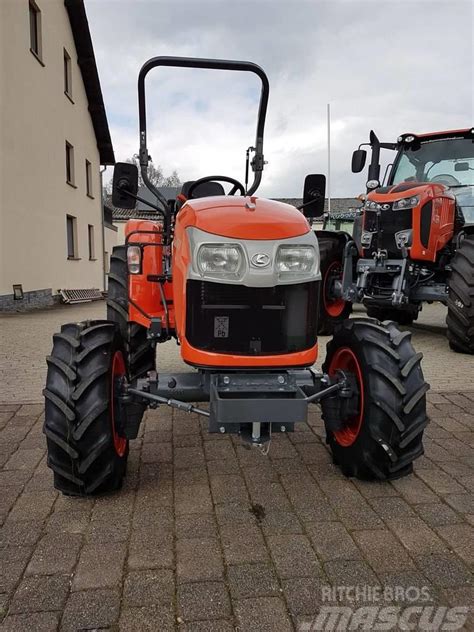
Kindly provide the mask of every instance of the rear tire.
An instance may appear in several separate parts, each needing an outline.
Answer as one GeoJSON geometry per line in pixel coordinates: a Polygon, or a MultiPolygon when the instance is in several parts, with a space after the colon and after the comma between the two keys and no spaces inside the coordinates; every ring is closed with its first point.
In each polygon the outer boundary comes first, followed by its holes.
{"type": "Polygon", "coordinates": [[[418,318],[419,308],[411,308],[399,309],[391,307],[384,307],[365,304],[368,317],[376,319],[380,321],[393,321],[400,325],[404,325],[405,326],[410,325],[418,318]]]}
{"type": "Polygon", "coordinates": [[[342,430],[334,431],[329,428],[326,420],[330,418],[329,401],[323,399],[321,405],[327,433],[327,442],[330,446],[334,461],[345,475],[365,479],[389,480],[399,478],[412,472],[414,460],[423,454],[422,435],[428,421],[426,413],[426,395],[429,385],[425,382],[420,365],[422,354],[414,351],[410,341],[411,332],[400,332],[395,323],[381,324],[373,320],[363,319],[351,319],[344,322],[336,331],[333,338],[327,345],[327,354],[323,369],[325,373],[333,374],[337,368],[346,369],[357,375],[361,395],[359,399],[359,413],[346,424],[342,430]]]}
{"type": "Polygon", "coordinates": [[[114,374],[125,374],[124,350],[118,327],[113,323],[105,321],[87,321],[82,323],[68,324],[61,327],[61,332],[53,336],[53,348],[51,356],[47,357],[48,369],[46,387],[43,392],[45,399],[45,415],[44,430],[47,440],[48,466],[53,470],[55,488],[67,495],[85,496],[114,491],[120,488],[125,474],[129,448],[127,440],[119,435],[115,424],[113,406],[114,374]]]}
{"type": "Polygon", "coordinates": [[[318,240],[320,257],[321,275],[318,322],[317,333],[320,335],[331,335],[337,325],[349,317],[352,311],[352,304],[341,299],[335,299],[330,296],[331,280],[335,278],[342,278],[343,264],[343,246],[339,241],[328,235],[327,237],[318,234],[318,240]]]}
{"type": "Polygon", "coordinates": [[[147,328],[135,322],[129,321],[128,274],[126,248],[125,244],[113,248],[110,264],[110,271],[108,279],[107,319],[117,323],[124,341],[129,381],[144,376],[149,370],[155,370],[155,347],[147,337],[147,328]]]}
{"type": "Polygon", "coordinates": [[[447,303],[448,313],[446,321],[448,330],[447,335],[451,349],[457,352],[468,354],[474,354],[474,235],[467,235],[454,255],[451,265],[452,270],[449,282],[449,291],[447,303]]]}

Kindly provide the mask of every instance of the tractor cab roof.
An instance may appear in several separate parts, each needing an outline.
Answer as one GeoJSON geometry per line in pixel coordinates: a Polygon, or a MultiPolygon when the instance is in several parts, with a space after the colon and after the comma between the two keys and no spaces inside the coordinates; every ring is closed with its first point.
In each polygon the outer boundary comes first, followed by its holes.
{"type": "Polygon", "coordinates": [[[464,128],[466,129],[448,130],[444,131],[430,132],[419,134],[408,132],[403,134],[398,137],[398,143],[404,142],[408,139],[413,138],[421,142],[426,141],[439,140],[453,138],[465,138],[472,137],[474,142],[474,128],[464,128]]]}

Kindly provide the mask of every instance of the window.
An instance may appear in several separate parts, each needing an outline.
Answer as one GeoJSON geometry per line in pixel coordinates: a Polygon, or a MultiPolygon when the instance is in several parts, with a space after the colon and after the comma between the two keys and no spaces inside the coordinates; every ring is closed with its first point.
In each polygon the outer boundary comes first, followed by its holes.
{"type": "Polygon", "coordinates": [[[86,159],[85,163],[86,173],[86,191],[88,196],[92,198],[93,197],[92,184],[92,175],[91,162],[86,159]]]}
{"type": "Polygon", "coordinates": [[[67,215],[67,259],[78,259],[77,238],[77,221],[75,217],[67,215]]]}
{"type": "Polygon", "coordinates": [[[66,180],[68,184],[74,186],[74,149],[72,145],[66,141],[65,150],[66,148],[66,180]]]}
{"type": "Polygon", "coordinates": [[[67,51],[64,48],[64,92],[72,101],[72,86],[71,65],[71,58],[67,51]]]}
{"type": "Polygon", "coordinates": [[[36,3],[32,0],[29,0],[29,11],[30,33],[30,51],[41,61],[42,48],[41,33],[41,13],[36,3]]]}
{"type": "Polygon", "coordinates": [[[89,260],[95,260],[95,253],[94,232],[94,226],[92,225],[88,225],[88,234],[89,256],[89,260]]]}
{"type": "Polygon", "coordinates": [[[444,139],[424,141],[413,147],[404,148],[399,158],[393,178],[393,183],[397,184],[408,179],[414,179],[420,182],[439,182],[452,187],[461,186],[474,186],[474,146],[471,138],[444,138],[444,139]]]}
{"type": "Polygon", "coordinates": [[[394,185],[412,179],[416,179],[416,168],[415,164],[411,162],[410,158],[404,152],[401,156],[396,168],[396,172],[395,176],[394,185]]]}

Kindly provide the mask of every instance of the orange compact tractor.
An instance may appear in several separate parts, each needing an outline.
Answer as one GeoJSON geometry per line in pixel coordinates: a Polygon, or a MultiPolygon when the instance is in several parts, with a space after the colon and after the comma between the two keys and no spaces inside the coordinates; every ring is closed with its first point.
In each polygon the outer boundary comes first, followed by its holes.
{"type": "MultiPolygon", "coordinates": [[[[383,320],[388,318],[402,324],[410,324],[418,315],[424,302],[440,301],[448,305],[447,325],[449,344],[454,351],[474,354],[474,128],[418,135],[404,134],[394,143],[381,143],[373,131],[370,135],[371,161],[369,168],[366,199],[362,213],[356,220],[353,239],[345,233],[322,231],[324,241],[331,245],[335,261],[336,273],[327,277],[323,289],[321,321],[329,327],[340,319],[342,312],[350,310],[349,303],[359,301],[366,304],[368,315],[383,320]],[[380,186],[380,149],[396,150],[396,156],[389,170],[387,186],[380,186]]],[[[359,173],[364,167],[367,153],[361,147],[353,153],[352,170],[359,173]]]]}
{"type": "MultiPolygon", "coordinates": [[[[125,245],[114,248],[110,267],[107,319],[67,324],[56,334],[48,366],[45,421],[49,466],[53,469],[56,488],[69,495],[87,495],[119,489],[126,470],[129,440],[136,438],[145,407],[169,406],[208,419],[210,433],[238,433],[253,446],[268,445],[273,433],[292,432],[295,423],[305,423],[309,405],[320,403],[333,458],[346,475],[384,480],[403,476],[412,470],[412,461],[422,453],[422,434],[427,422],[425,396],[428,386],[423,379],[419,354],[415,353],[406,334],[401,334],[392,322],[382,326],[376,320],[358,319],[344,321],[328,345],[322,374],[312,370],[318,351],[315,316],[321,279],[318,241],[304,214],[288,205],[256,197],[264,166],[263,137],[269,90],[268,79],[261,68],[250,62],[160,57],[147,61],[138,75],[140,160],[143,181],[156,197],[156,221],[129,221],[125,245]],[[150,70],[159,66],[251,72],[262,82],[254,155],[250,164],[255,178],[248,188],[232,177],[211,175],[185,184],[176,201],[169,203],[149,181],[145,97],[145,79],[150,70]],[[159,345],[171,339],[178,341],[183,361],[193,368],[189,373],[161,374],[159,345]],[[223,185],[231,185],[227,195],[223,185]]],[[[133,209],[137,195],[138,170],[134,165],[122,163],[115,166],[112,201],[118,206],[133,209]]],[[[305,187],[305,211],[308,216],[321,213],[324,196],[324,178],[320,175],[305,187]]]]}

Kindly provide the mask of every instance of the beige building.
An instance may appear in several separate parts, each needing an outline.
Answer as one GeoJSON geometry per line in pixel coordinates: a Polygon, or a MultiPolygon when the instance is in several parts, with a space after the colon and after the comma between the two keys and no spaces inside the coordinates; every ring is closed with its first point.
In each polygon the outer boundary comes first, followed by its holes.
{"type": "Polygon", "coordinates": [[[104,290],[106,285],[107,257],[116,241],[117,232],[110,221],[104,220],[100,166],[114,164],[114,155],[83,0],[0,0],[0,309],[18,309],[50,304],[58,298],[61,290],[95,289],[104,290]]]}

